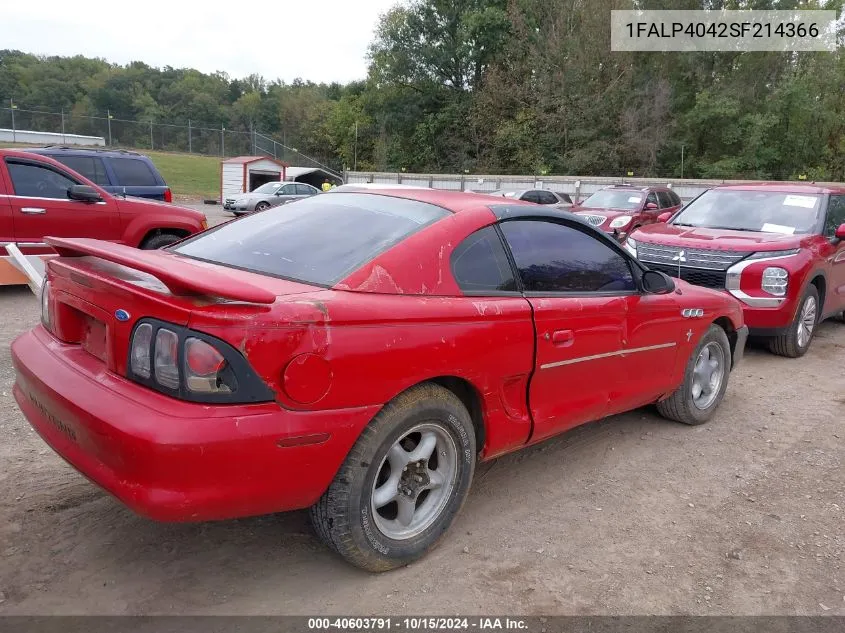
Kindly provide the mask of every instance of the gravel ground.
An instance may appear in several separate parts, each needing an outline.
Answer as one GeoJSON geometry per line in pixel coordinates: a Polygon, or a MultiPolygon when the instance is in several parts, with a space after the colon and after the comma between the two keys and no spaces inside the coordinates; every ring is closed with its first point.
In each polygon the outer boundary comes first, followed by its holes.
{"type": "MultiPolygon", "coordinates": [[[[587,425],[538,446],[480,466],[465,508],[440,546],[420,562],[378,577],[353,569],[326,551],[314,537],[304,512],[214,523],[177,525],[155,523],[134,515],[69,467],[40,440],[17,409],[11,391],[14,377],[8,346],[13,337],[37,323],[38,303],[28,289],[0,287],[0,614],[557,614],[845,614],[845,467],[845,381],[843,375],[845,324],[823,323],[809,355],[799,360],[782,359],[753,347],[732,379],[718,416],[702,428],[667,423],[648,408],[587,425]]],[[[226,219],[219,207],[205,207],[213,221],[226,219]]]]}

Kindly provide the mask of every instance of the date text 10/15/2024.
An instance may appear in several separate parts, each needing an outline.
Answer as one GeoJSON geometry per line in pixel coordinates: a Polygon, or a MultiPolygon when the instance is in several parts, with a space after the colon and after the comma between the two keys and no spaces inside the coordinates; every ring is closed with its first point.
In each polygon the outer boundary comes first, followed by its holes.
{"type": "Polygon", "coordinates": [[[396,617],[323,617],[309,618],[307,624],[308,631],[397,631],[401,632],[446,631],[470,631],[474,630],[485,631],[499,630],[528,631],[528,622],[522,618],[496,617],[420,617],[398,616],[396,617]]]}

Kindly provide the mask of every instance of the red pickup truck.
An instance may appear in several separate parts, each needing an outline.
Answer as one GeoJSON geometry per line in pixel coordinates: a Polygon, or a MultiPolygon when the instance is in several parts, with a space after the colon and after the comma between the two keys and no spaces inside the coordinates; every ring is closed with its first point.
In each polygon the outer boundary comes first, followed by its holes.
{"type": "Polygon", "coordinates": [[[0,284],[26,283],[26,278],[9,262],[5,246],[15,243],[25,255],[49,254],[53,252],[44,242],[44,236],[96,238],[146,249],[160,248],[206,228],[206,217],[200,212],[156,201],[113,195],[62,164],[48,157],[10,149],[0,149],[0,284]]]}
{"type": "Polygon", "coordinates": [[[845,312],[845,188],[785,183],[764,183],[721,186],[705,192],[667,222],[643,227],[629,237],[625,247],[648,267],[705,287],[719,289],[734,296],[743,304],[745,319],[751,335],[769,337],[772,352],[789,357],[802,356],[808,350],[818,322],[845,312]]]}

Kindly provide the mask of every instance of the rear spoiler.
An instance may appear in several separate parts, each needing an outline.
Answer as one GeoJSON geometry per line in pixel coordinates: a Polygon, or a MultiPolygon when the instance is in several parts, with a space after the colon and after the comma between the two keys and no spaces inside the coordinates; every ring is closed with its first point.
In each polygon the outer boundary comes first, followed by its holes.
{"type": "Polygon", "coordinates": [[[93,256],[153,275],[177,295],[197,295],[214,296],[232,300],[263,304],[273,304],[277,297],[272,292],[229,275],[221,267],[204,265],[166,251],[156,250],[141,250],[124,245],[88,238],[65,238],[47,237],[43,239],[63,257],[93,256]]]}

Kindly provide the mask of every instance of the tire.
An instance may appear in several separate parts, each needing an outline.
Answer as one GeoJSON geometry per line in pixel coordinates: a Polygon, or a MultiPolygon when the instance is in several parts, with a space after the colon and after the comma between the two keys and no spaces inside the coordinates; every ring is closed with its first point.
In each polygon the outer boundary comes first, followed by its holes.
{"type": "Polygon", "coordinates": [[[148,238],[142,243],[140,248],[144,250],[155,250],[163,248],[172,244],[182,239],[180,236],[170,233],[160,233],[162,234],[155,235],[148,238]]]}
{"type": "Polygon", "coordinates": [[[809,348],[818,324],[818,315],[820,315],[818,290],[811,283],[806,290],[787,333],[769,340],[769,350],[778,355],[791,358],[797,358],[803,356],[809,348]]]}
{"type": "Polygon", "coordinates": [[[406,565],[422,556],[435,545],[450,526],[466,499],[474,471],[476,456],[476,440],[471,418],[461,401],[450,391],[435,384],[423,384],[403,393],[385,406],[364,429],[324,495],[311,509],[311,520],[320,539],[350,563],[367,571],[380,572],[406,565]],[[423,449],[433,442],[433,452],[427,460],[405,462],[417,448],[423,449]],[[419,490],[433,483],[435,474],[442,484],[429,490],[419,490]],[[383,499],[393,499],[377,507],[377,490],[383,499]],[[400,507],[406,508],[403,524],[400,507]],[[407,464],[403,471],[398,470],[402,464],[407,464]]]}
{"type": "MultiPolygon", "coordinates": [[[[727,388],[732,360],[730,345],[725,331],[717,325],[711,325],[690,357],[685,370],[684,383],[668,398],[657,403],[657,409],[663,417],[689,425],[699,425],[705,423],[712,417],[722,400],[727,388]],[[699,371],[699,363],[706,363],[713,361],[720,363],[721,376],[717,385],[713,385],[713,370],[711,366],[709,376],[699,371]],[[702,382],[710,385],[709,392],[701,388],[702,382]],[[695,391],[699,391],[699,396],[695,396],[695,391]]],[[[707,371],[706,364],[703,371],[707,371]]]]}
{"type": "Polygon", "coordinates": [[[259,212],[264,211],[270,208],[270,204],[266,202],[262,201],[263,202],[258,202],[255,207],[255,212],[259,212]]]}

